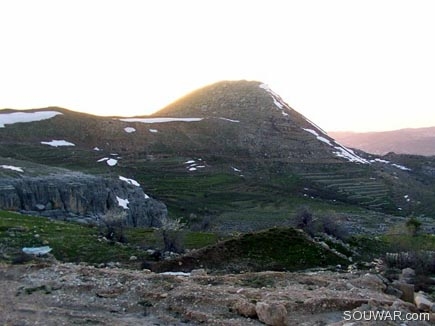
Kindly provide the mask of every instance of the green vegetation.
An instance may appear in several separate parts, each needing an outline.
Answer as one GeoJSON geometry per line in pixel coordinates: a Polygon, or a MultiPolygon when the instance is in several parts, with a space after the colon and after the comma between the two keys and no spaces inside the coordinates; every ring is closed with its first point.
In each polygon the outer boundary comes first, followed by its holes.
{"type": "MultiPolygon", "coordinates": [[[[155,231],[151,229],[124,229],[126,243],[113,242],[102,238],[97,227],[83,225],[69,222],[55,221],[44,218],[24,215],[10,212],[0,211],[0,259],[11,261],[20,260],[22,256],[21,249],[25,247],[31,247],[48,245],[53,249],[52,253],[57,260],[68,262],[83,262],[94,264],[113,262],[120,262],[126,264],[132,264],[129,260],[131,256],[136,256],[139,262],[148,259],[148,255],[144,249],[151,248],[162,248],[161,240],[156,235],[155,231]]],[[[186,232],[186,239],[185,244],[186,248],[197,248],[214,243],[218,240],[216,235],[208,233],[186,232]]]]}
{"type": "Polygon", "coordinates": [[[264,231],[249,233],[224,241],[197,251],[173,261],[164,261],[155,266],[156,271],[175,270],[189,270],[202,267],[230,272],[245,271],[274,270],[284,270],[293,271],[310,268],[319,267],[334,266],[338,264],[348,264],[349,262],[330,251],[308,238],[304,232],[296,230],[292,228],[273,228],[264,231]]]}

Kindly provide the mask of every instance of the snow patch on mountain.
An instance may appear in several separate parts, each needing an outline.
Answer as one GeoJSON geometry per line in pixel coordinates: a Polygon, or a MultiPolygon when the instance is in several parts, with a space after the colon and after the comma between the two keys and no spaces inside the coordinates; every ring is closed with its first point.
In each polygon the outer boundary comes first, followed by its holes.
{"type": "Polygon", "coordinates": [[[191,172],[196,171],[199,169],[206,168],[206,166],[201,158],[195,159],[197,160],[192,159],[185,162],[182,164],[186,165],[186,169],[191,172]]]}
{"type": "Polygon", "coordinates": [[[74,146],[76,145],[72,143],[64,140],[53,140],[48,142],[42,141],[39,143],[47,145],[54,147],[70,146],[74,146]]]}
{"type": "Polygon", "coordinates": [[[131,122],[150,123],[148,124],[156,123],[177,122],[195,122],[203,120],[203,118],[170,118],[163,117],[161,118],[126,118],[118,119],[125,122],[131,122]]]}
{"type": "Polygon", "coordinates": [[[327,139],[328,138],[322,136],[315,130],[308,128],[301,128],[304,130],[315,136],[319,141],[321,141],[334,148],[337,151],[333,151],[334,154],[339,157],[344,158],[351,162],[353,162],[365,164],[369,164],[369,162],[356,154],[355,154],[353,150],[349,149],[333,140],[327,139]]]}
{"type": "Polygon", "coordinates": [[[62,113],[55,111],[40,111],[36,112],[20,112],[4,113],[0,114],[0,128],[4,128],[6,124],[25,123],[45,120],[50,119],[57,115],[62,115],[62,113]]]}
{"type": "Polygon", "coordinates": [[[0,165],[1,168],[15,171],[20,172],[24,172],[22,168],[14,166],[8,165],[0,165]]]}
{"type": "Polygon", "coordinates": [[[119,206],[124,208],[125,209],[129,209],[128,204],[129,204],[129,200],[127,199],[123,199],[117,196],[116,197],[119,206]]]}
{"type": "Polygon", "coordinates": [[[96,162],[103,162],[105,161],[109,166],[113,166],[117,165],[118,161],[119,160],[111,158],[105,157],[100,159],[96,162]]]}
{"type": "Polygon", "coordinates": [[[221,117],[219,119],[230,122],[236,123],[240,123],[240,120],[235,120],[221,117]]]}
{"type": "Polygon", "coordinates": [[[284,109],[291,110],[287,103],[284,102],[282,98],[269,87],[269,85],[265,84],[260,84],[259,87],[263,89],[269,93],[272,98],[274,103],[277,108],[277,109],[282,110],[282,114],[285,116],[289,115],[285,112],[284,113],[284,109]]]}
{"type": "Polygon", "coordinates": [[[119,176],[119,179],[131,185],[133,185],[139,187],[140,185],[136,180],[123,177],[124,176],[119,176]]]}
{"type": "Polygon", "coordinates": [[[133,133],[137,130],[135,128],[131,127],[125,127],[124,130],[125,132],[129,133],[133,133]]]}
{"type": "Polygon", "coordinates": [[[376,158],[369,161],[372,163],[378,162],[377,163],[389,164],[394,167],[404,171],[409,171],[413,170],[402,165],[395,163],[391,163],[390,161],[381,159],[380,158],[376,158]]]}

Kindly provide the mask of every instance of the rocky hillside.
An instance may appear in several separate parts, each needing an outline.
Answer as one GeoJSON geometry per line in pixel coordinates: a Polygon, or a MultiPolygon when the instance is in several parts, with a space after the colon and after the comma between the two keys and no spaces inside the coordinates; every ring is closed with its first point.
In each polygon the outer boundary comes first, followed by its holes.
{"type": "MultiPolygon", "coordinates": [[[[5,210],[16,211],[64,220],[73,220],[97,224],[101,217],[111,210],[124,210],[126,214],[125,224],[132,227],[161,226],[161,220],[167,218],[167,209],[164,204],[146,195],[135,180],[125,178],[121,176],[117,179],[107,178],[57,168],[46,174],[48,168],[13,160],[14,165],[5,164],[0,157],[0,207],[5,210]],[[37,171],[38,175],[34,175],[37,171]]],[[[11,159],[6,161],[11,164],[11,159]]]]}
{"type": "Polygon", "coordinates": [[[352,132],[329,132],[329,134],[343,144],[350,147],[359,149],[369,153],[380,155],[384,155],[390,152],[393,152],[397,154],[409,154],[429,156],[435,156],[435,127],[430,127],[426,128],[405,129],[381,132],[365,132],[360,133],[352,132]]]}
{"type": "Polygon", "coordinates": [[[397,156],[388,159],[351,150],[341,145],[308,119],[293,109],[277,94],[266,85],[259,82],[236,81],[215,83],[193,92],[153,115],[131,118],[90,116],[55,107],[23,112],[10,110],[0,112],[0,152],[6,166],[9,158],[96,175],[117,180],[120,176],[137,181],[149,196],[164,202],[168,206],[169,214],[176,217],[212,220],[215,227],[225,231],[237,230],[250,231],[281,224],[296,212],[298,207],[305,205],[319,212],[331,211],[340,216],[357,213],[366,225],[378,226],[378,214],[402,215],[419,214],[433,216],[435,209],[433,201],[435,177],[427,172],[435,168],[434,161],[397,156]]]}

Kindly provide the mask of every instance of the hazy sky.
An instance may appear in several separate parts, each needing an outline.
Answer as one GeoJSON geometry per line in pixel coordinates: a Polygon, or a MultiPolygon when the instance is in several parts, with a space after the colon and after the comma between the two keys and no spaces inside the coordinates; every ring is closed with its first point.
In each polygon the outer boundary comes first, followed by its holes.
{"type": "Polygon", "coordinates": [[[151,1],[69,0],[0,0],[0,108],[32,108],[53,105],[100,115],[142,115],[152,113],[187,93],[205,85],[222,80],[257,80],[265,82],[291,106],[326,130],[389,130],[410,127],[435,126],[435,2],[431,0],[422,1],[380,0],[302,0],[298,1],[284,0],[158,0],[151,1]]]}

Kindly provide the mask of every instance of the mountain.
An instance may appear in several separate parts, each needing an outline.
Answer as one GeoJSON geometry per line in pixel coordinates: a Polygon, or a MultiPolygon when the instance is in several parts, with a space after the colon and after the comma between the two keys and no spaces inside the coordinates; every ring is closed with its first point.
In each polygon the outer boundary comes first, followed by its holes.
{"type": "Polygon", "coordinates": [[[435,156],[435,127],[429,127],[427,128],[403,129],[391,131],[377,132],[364,132],[360,133],[354,132],[328,132],[329,135],[345,145],[353,148],[357,148],[366,152],[380,155],[384,155],[390,152],[393,152],[399,154],[409,154],[429,156],[435,156]]]}
{"type": "Polygon", "coordinates": [[[332,215],[337,221],[343,221],[351,231],[360,230],[361,225],[376,233],[386,224],[396,222],[396,215],[423,214],[434,217],[435,205],[432,200],[435,193],[435,163],[433,159],[416,156],[393,155],[380,157],[349,149],[339,144],[319,127],[291,107],[266,85],[255,81],[224,81],[196,90],[152,115],[130,118],[93,116],[53,107],[28,111],[0,110],[0,166],[26,167],[11,165],[9,159],[117,179],[121,176],[138,182],[146,194],[165,203],[171,216],[179,217],[188,222],[210,221],[216,231],[249,231],[288,223],[302,206],[309,206],[315,213],[332,215]]]}

